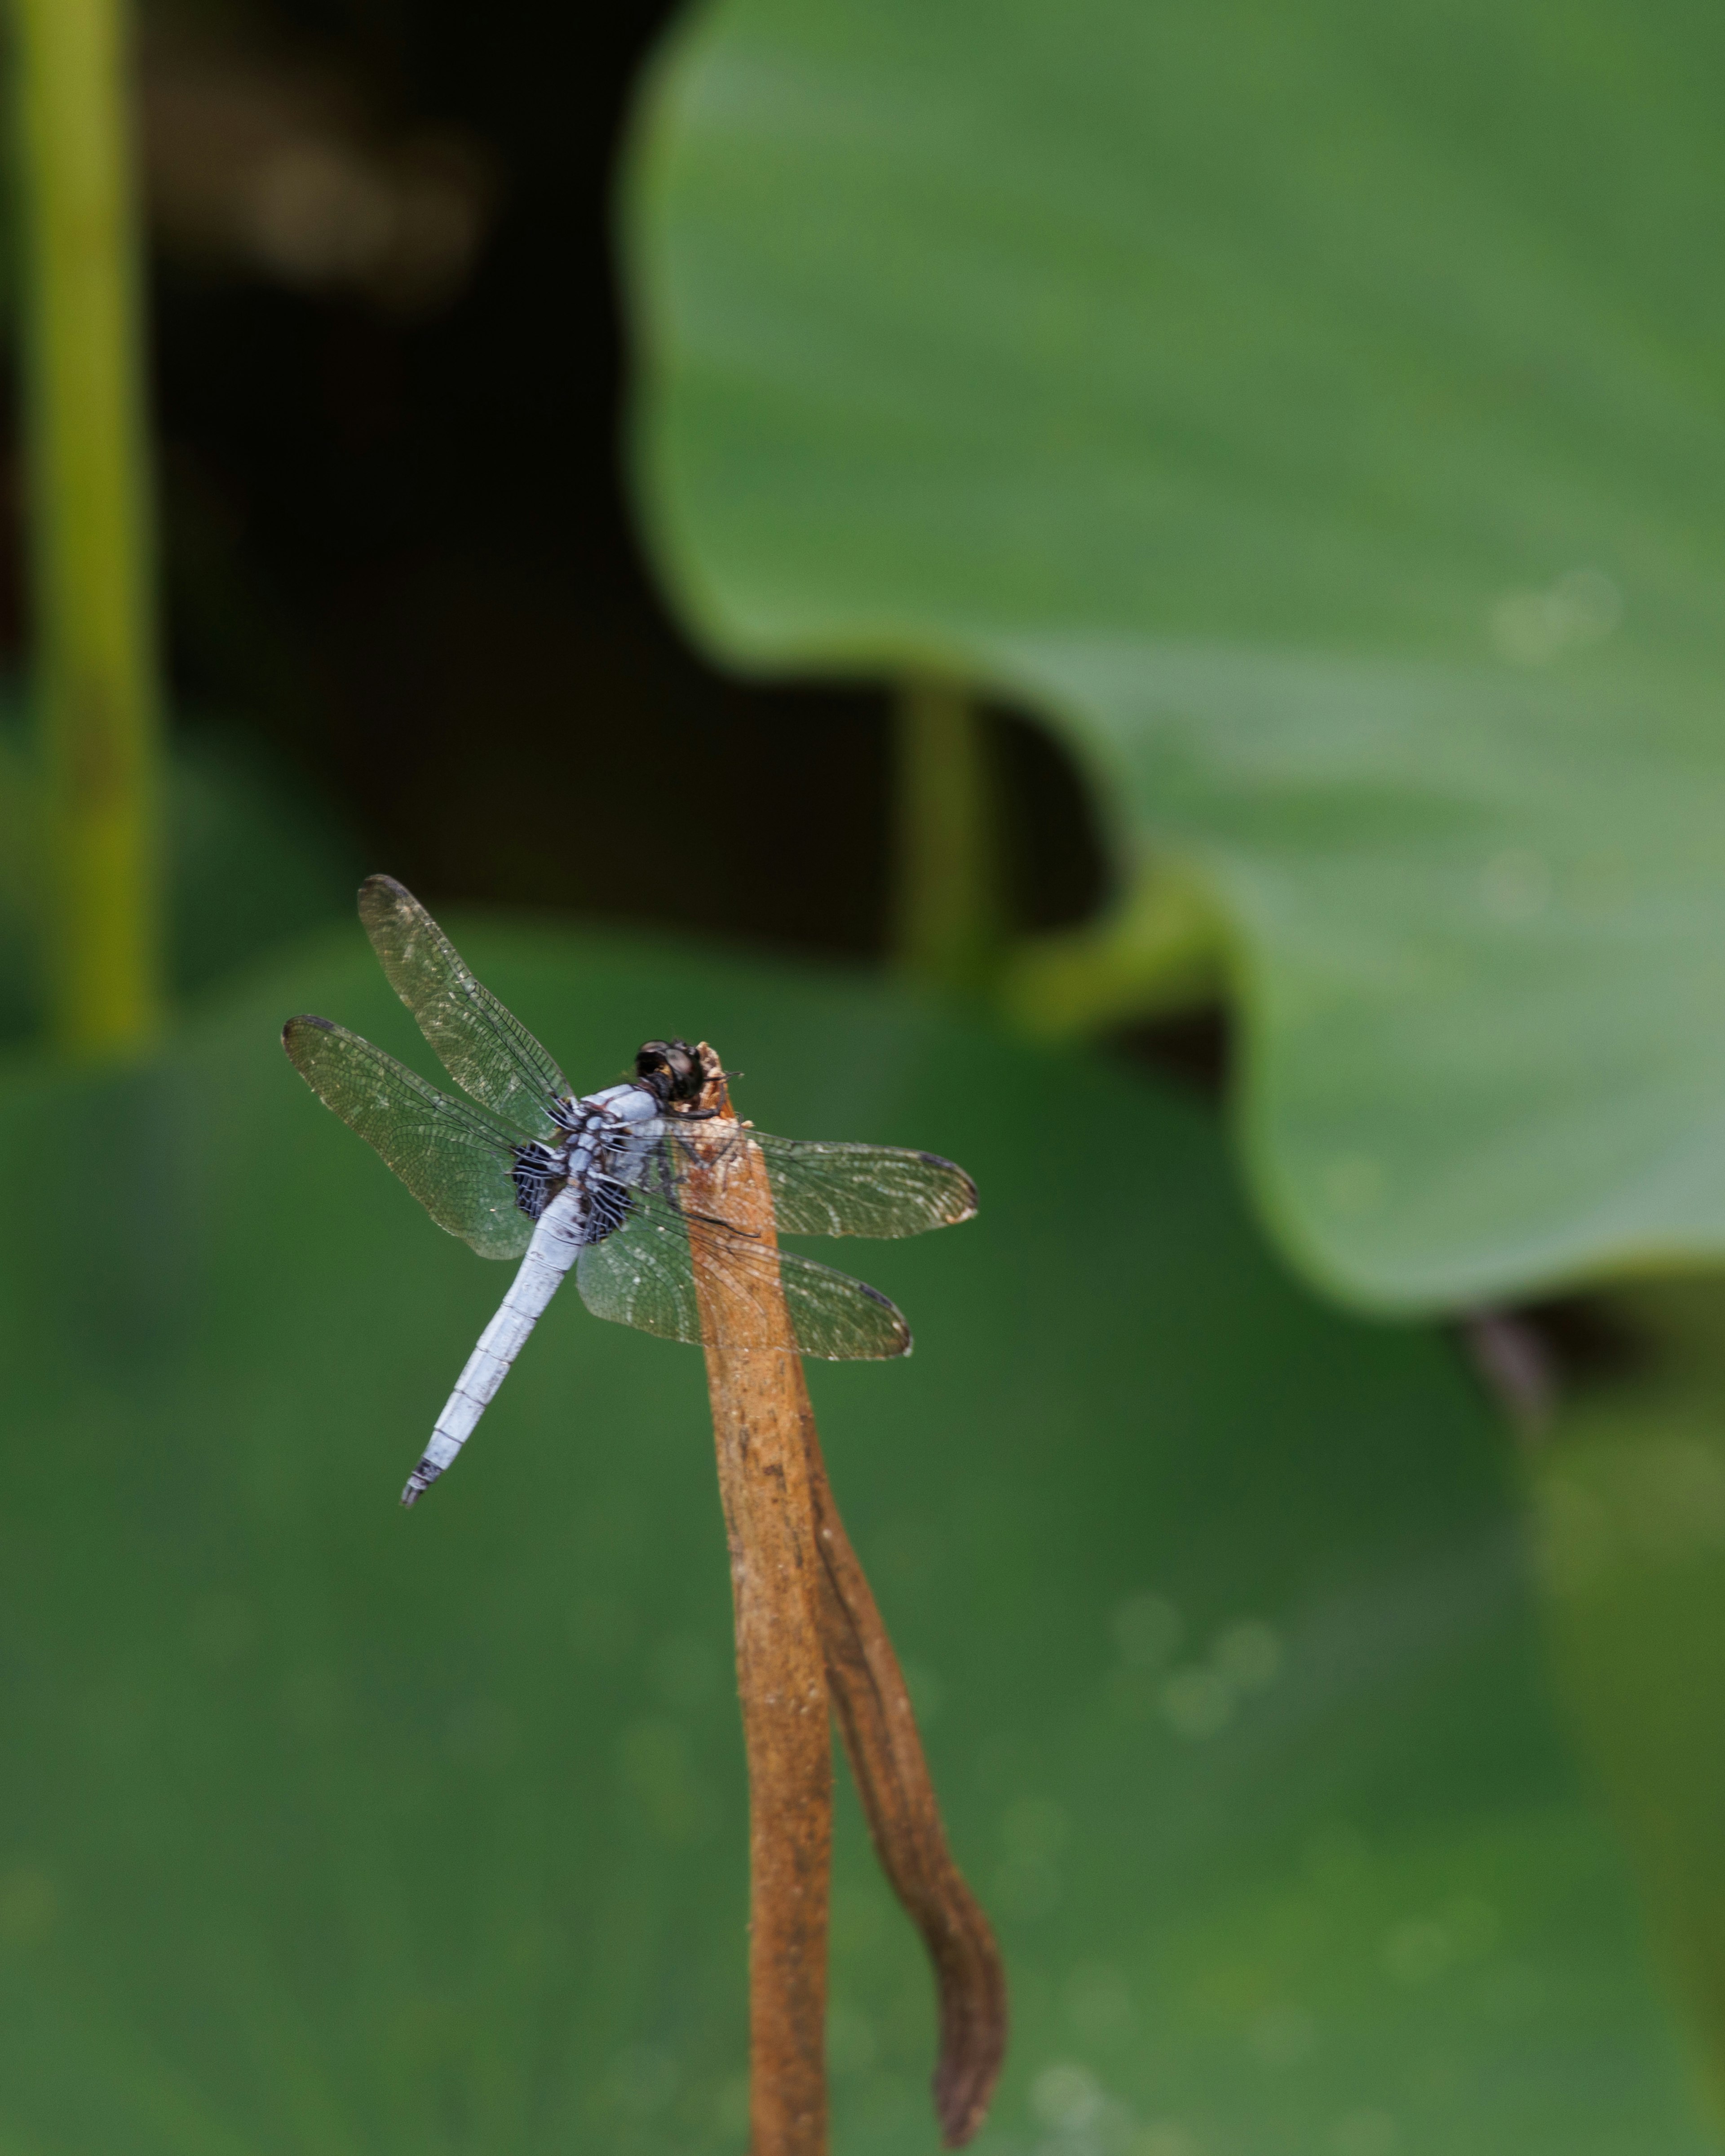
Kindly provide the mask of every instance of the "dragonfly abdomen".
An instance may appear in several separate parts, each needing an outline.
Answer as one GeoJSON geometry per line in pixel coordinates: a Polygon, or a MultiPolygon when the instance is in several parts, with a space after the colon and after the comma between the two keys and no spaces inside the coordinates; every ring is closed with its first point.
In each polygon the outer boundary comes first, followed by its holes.
{"type": "Polygon", "coordinates": [[[586,1236],[586,1194],[567,1185],[545,1205],[526,1254],[504,1301],[481,1335],[439,1417],[431,1439],[403,1491],[402,1503],[409,1507],[454,1460],[577,1256],[586,1236]]]}

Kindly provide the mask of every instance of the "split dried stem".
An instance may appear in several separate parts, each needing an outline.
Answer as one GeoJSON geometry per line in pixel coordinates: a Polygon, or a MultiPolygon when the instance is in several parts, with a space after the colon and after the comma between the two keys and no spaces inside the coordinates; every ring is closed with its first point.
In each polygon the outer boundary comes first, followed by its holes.
{"type": "MultiPolygon", "coordinates": [[[[830,1697],[882,1870],[922,1935],[936,1972],[942,2027],[932,2096],[946,2147],[962,2147],[981,2127],[1001,2071],[1009,2025],[1004,1970],[990,1927],[951,1856],[902,1670],[829,1484],[802,1364],[783,1309],[732,1306],[739,1291],[696,1270],[707,1331],[723,1316],[729,1337],[749,1339],[748,1347],[706,1351],[737,1608],[738,1666],[750,1774],[752,1873],[752,2156],[816,2156],[826,2148],[824,2044],[831,1756],[821,1709],[830,1697]]],[[[751,1149],[732,1146],[696,1177],[691,1201],[774,1242],[773,1209],[764,1166],[751,1149]]],[[[733,1120],[716,1055],[701,1046],[709,1085],[702,1104],[733,1120]]]]}
{"type": "Polygon", "coordinates": [[[820,1557],[822,1631],[831,1698],[878,1859],[898,1898],[922,1935],[935,1972],[939,1999],[940,2041],[932,2092],[945,2147],[962,2148],[982,2126],[1004,2063],[1009,2022],[1004,1967],[989,1923],[952,1857],[904,1676],[861,1564],[848,1539],[826,1474],[811,1411],[804,1424],[820,1557]]]}

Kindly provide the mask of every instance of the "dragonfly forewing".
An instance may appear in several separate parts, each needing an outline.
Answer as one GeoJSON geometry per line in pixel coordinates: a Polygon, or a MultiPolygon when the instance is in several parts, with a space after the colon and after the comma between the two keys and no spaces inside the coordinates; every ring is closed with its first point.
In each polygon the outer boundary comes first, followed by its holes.
{"type": "Polygon", "coordinates": [[[953,1163],[931,1153],[856,1143],[795,1140],[751,1132],[766,1163],[779,1230],[796,1234],[901,1238],[968,1220],[977,1211],[978,1195],[972,1178],[953,1163]]]}
{"type": "MultiPolygon", "coordinates": [[[[858,1143],[788,1139],[742,1125],[716,1125],[725,1134],[721,1145],[752,1147],[766,1166],[778,1229],[788,1234],[900,1239],[968,1220],[977,1210],[978,1195],[972,1178],[954,1163],[932,1153],[858,1143]]],[[[698,1152],[693,1128],[686,1136],[674,1131],[661,1142],[670,1177],[679,1188],[711,1153],[714,1139],[703,1138],[698,1152]]]]}
{"type": "Polygon", "coordinates": [[[553,1108],[570,1098],[569,1085],[552,1056],[505,1005],[478,981],[423,906],[393,878],[374,875],[362,885],[358,901],[362,921],[388,978],[446,1070],[467,1094],[544,1142],[555,1139],[560,1127],[553,1108]]]}

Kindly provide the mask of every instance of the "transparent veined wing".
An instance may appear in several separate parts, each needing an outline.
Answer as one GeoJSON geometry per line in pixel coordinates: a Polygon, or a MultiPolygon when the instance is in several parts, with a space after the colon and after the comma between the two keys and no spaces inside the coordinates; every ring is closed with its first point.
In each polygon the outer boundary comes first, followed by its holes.
{"type": "MultiPolygon", "coordinates": [[[[858,1143],[787,1139],[738,1125],[732,1143],[753,1145],[766,1164],[778,1229],[789,1234],[896,1238],[916,1235],[970,1219],[977,1211],[978,1194],[970,1176],[953,1163],[935,1154],[858,1143]]],[[[681,1182],[693,1158],[675,1133],[663,1141],[675,1181],[681,1182]]]]}
{"type": "Polygon", "coordinates": [[[398,1060],[349,1030],[319,1017],[299,1016],[284,1028],[284,1047],[296,1068],[324,1103],[372,1147],[441,1227],[465,1240],[482,1256],[508,1259],[524,1253],[534,1224],[519,1208],[515,1173],[526,1136],[470,1103],[439,1091],[398,1060]]]}
{"type": "MultiPolygon", "coordinates": [[[[660,1191],[634,1189],[628,1217],[613,1234],[581,1250],[577,1280],[583,1301],[594,1315],[667,1338],[698,1344],[705,1341],[695,1279],[694,1255],[726,1270],[732,1294],[762,1308],[782,1292],[798,1353],[828,1360],[890,1358],[911,1352],[909,1326],[894,1304],[865,1284],[793,1252],[777,1251],[720,1222],[689,1217],[660,1191]]],[[[752,1344],[722,1337],[711,1343],[721,1346],[752,1344]]]]}
{"type": "Polygon", "coordinates": [[[569,1084],[547,1051],[495,996],[480,983],[422,905],[396,880],[382,875],[367,877],[358,895],[361,919],[388,979],[451,1077],[472,1097],[542,1140],[553,1140],[559,1132],[550,1104],[570,1098],[569,1084]]]}

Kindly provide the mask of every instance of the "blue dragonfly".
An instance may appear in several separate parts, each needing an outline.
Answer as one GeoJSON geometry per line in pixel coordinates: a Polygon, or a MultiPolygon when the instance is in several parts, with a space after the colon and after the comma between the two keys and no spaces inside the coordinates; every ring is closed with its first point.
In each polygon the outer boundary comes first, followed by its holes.
{"type": "Polygon", "coordinates": [[[976,1188],[963,1169],[932,1152],[777,1137],[699,1106],[709,1075],[699,1050],[679,1039],[646,1042],[636,1055],[634,1079],[578,1098],[546,1049],[472,973],[422,905],[396,880],[375,875],[360,890],[359,914],[387,975],[458,1088],[445,1093],[377,1046],[324,1017],[297,1015],[283,1029],[285,1052],[321,1101],[371,1145],[437,1222],[485,1257],[521,1260],[512,1285],[465,1367],[402,1495],[408,1507],[453,1463],[565,1276],[573,1268],[583,1301],[593,1314],[678,1342],[731,1346],[715,1307],[744,1313],[782,1306],[797,1353],[834,1360],[905,1356],[912,1341],[901,1312],[876,1290],[715,1214],[708,1199],[716,1151],[746,1147],[766,1173],[777,1229],[796,1235],[901,1237],[968,1219],[977,1209],[976,1188]],[[726,1295],[703,1314],[696,1273],[721,1274],[726,1295]]]}

